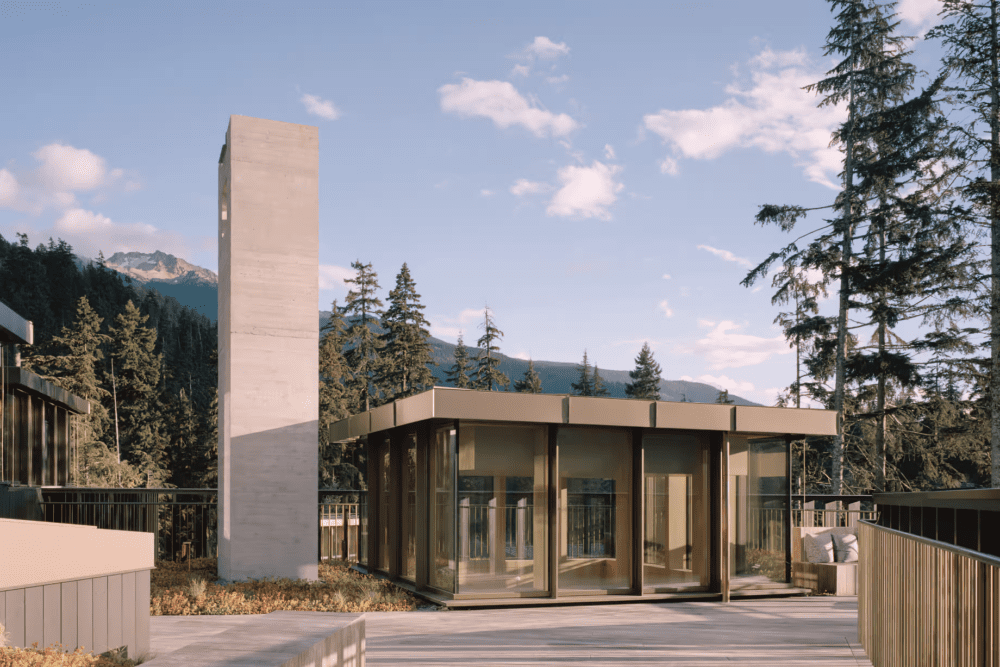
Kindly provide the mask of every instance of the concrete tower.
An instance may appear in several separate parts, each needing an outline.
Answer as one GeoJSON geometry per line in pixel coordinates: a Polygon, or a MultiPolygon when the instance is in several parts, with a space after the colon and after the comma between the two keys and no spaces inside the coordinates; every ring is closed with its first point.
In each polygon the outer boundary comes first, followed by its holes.
{"type": "Polygon", "coordinates": [[[229,581],[268,577],[318,580],[318,535],[318,127],[232,115],[219,162],[219,430],[218,575],[229,581]]]}

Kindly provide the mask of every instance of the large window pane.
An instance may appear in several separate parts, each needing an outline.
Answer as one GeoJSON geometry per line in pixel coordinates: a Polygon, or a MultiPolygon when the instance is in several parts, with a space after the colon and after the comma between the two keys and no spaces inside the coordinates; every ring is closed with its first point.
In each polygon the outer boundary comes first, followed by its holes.
{"type": "Polygon", "coordinates": [[[454,531],[455,527],[454,482],[454,453],[456,448],[457,434],[455,428],[445,427],[434,431],[430,461],[429,481],[430,531],[430,568],[429,577],[431,585],[445,591],[455,592],[455,554],[454,531]]]}
{"type": "Polygon", "coordinates": [[[547,532],[547,427],[541,426],[461,422],[459,437],[459,524],[459,592],[527,592],[547,590],[546,546],[547,532]]]}
{"type": "Polygon", "coordinates": [[[385,571],[389,571],[390,565],[390,526],[392,514],[391,505],[394,481],[391,474],[391,455],[388,437],[377,441],[376,458],[379,480],[379,511],[378,534],[379,545],[378,552],[378,568],[385,571]]]}
{"type": "Polygon", "coordinates": [[[666,434],[643,436],[644,460],[644,586],[659,591],[681,591],[705,589],[709,586],[708,434],[666,434]]]}
{"type": "Polygon", "coordinates": [[[783,438],[751,438],[735,435],[730,437],[730,565],[731,587],[735,588],[769,582],[786,582],[784,525],[787,508],[786,443],[783,438]]]}
{"type": "Polygon", "coordinates": [[[560,428],[558,433],[559,459],[560,550],[559,557],[559,590],[601,590],[628,589],[631,584],[631,437],[629,431],[604,429],[560,428]]]}
{"type": "Polygon", "coordinates": [[[405,436],[402,457],[402,475],[403,515],[401,523],[401,545],[403,550],[402,577],[415,581],[416,571],[416,454],[417,440],[415,433],[405,436]]]}

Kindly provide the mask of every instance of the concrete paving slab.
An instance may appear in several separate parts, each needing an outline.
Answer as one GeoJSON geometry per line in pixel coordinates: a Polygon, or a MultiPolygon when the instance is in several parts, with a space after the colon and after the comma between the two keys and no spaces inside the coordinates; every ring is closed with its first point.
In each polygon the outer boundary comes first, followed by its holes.
{"type": "MultiPolygon", "coordinates": [[[[583,664],[600,666],[625,665],[637,667],[667,663],[680,666],[714,667],[736,663],[751,666],[872,667],[857,639],[857,597],[818,597],[736,601],[726,604],[711,602],[647,603],[566,607],[428,612],[366,612],[366,664],[373,666],[402,665],[545,666],[583,664]]],[[[260,616],[151,617],[151,650],[168,652],[187,636],[191,644],[260,616]]]]}

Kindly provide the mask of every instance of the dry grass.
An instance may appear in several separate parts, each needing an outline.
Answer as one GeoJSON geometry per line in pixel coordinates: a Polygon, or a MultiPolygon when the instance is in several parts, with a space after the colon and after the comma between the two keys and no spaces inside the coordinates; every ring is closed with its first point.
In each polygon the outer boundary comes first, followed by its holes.
{"type": "Polygon", "coordinates": [[[38,642],[33,643],[32,648],[19,648],[5,646],[9,639],[9,634],[5,632],[4,626],[0,623],[0,667],[135,667],[148,660],[148,656],[141,656],[134,660],[115,657],[110,654],[95,655],[81,647],[70,653],[66,652],[61,644],[56,644],[43,650],[38,648],[38,642]]]}
{"type": "MultiPolygon", "coordinates": [[[[275,579],[219,585],[216,558],[192,559],[190,572],[187,563],[160,562],[151,573],[150,615],[189,615],[264,614],[280,610],[344,612],[389,611],[411,611],[417,608],[417,600],[406,591],[387,581],[359,573],[339,563],[319,563],[320,582],[311,583],[300,580],[275,579]]],[[[143,655],[134,660],[83,652],[79,647],[74,653],[66,653],[59,644],[40,650],[35,643],[31,649],[5,647],[8,639],[0,623],[0,667],[136,667],[151,658],[143,655]]]]}
{"type": "Polygon", "coordinates": [[[265,614],[281,610],[343,612],[390,611],[411,611],[417,608],[417,600],[406,591],[387,581],[359,573],[338,562],[319,564],[320,582],[310,583],[302,580],[274,579],[219,585],[216,558],[192,559],[190,572],[187,563],[160,562],[151,573],[151,615],[265,614]]]}

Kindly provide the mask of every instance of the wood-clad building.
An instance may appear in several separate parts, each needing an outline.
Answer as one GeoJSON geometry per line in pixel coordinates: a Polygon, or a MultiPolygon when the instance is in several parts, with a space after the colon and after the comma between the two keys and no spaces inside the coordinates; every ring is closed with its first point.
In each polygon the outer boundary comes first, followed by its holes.
{"type": "Polygon", "coordinates": [[[837,414],[831,411],[490,392],[438,387],[342,420],[331,427],[331,441],[367,440],[369,485],[359,553],[362,568],[386,575],[432,599],[454,606],[481,604],[539,604],[600,599],[613,594],[629,600],[688,595],[720,597],[790,589],[790,441],[806,435],[835,435],[837,414]]]}
{"type": "Polygon", "coordinates": [[[89,402],[20,367],[19,344],[33,344],[33,325],[0,302],[0,410],[0,482],[36,486],[65,486],[69,484],[73,450],[70,415],[90,413],[89,402]]]}

